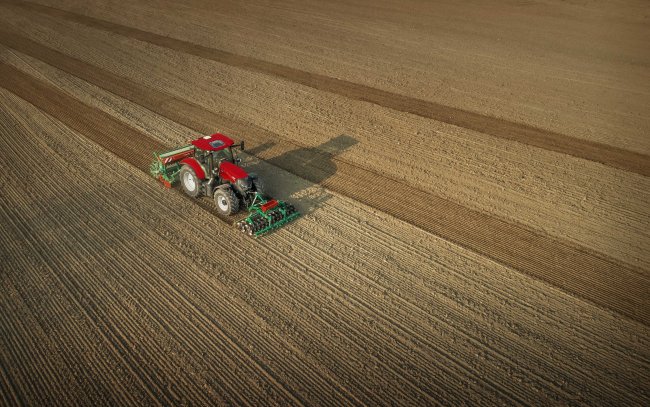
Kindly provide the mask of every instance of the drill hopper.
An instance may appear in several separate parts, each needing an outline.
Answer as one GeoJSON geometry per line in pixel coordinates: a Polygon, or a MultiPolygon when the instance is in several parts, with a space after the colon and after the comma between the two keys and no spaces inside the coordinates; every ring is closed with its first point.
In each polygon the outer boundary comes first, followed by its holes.
{"type": "Polygon", "coordinates": [[[191,144],[174,150],[158,154],[159,153],[154,153],[154,160],[150,166],[150,172],[153,177],[158,179],[169,189],[176,181],[180,172],[181,166],[181,161],[187,157],[191,157],[194,153],[194,148],[191,144]]]}

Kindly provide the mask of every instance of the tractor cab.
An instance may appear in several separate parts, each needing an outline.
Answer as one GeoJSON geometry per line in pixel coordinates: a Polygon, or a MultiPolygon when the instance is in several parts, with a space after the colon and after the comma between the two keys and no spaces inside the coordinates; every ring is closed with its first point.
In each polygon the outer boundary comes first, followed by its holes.
{"type": "Polygon", "coordinates": [[[206,136],[192,141],[191,144],[194,148],[194,163],[189,160],[183,163],[191,165],[201,179],[207,179],[216,178],[218,181],[235,183],[238,179],[248,177],[248,174],[238,164],[242,161],[236,155],[235,148],[243,150],[244,146],[243,140],[240,144],[234,144],[233,140],[222,134],[216,133],[210,136],[206,136]]]}
{"type": "Polygon", "coordinates": [[[231,147],[212,152],[213,162],[218,163],[224,161],[230,162],[236,164],[238,159],[235,154],[231,147]]]}
{"type": "Polygon", "coordinates": [[[242,151],[244,146],[243,140],[240,145],[234,145],[234,141],[225,135],[218,133],[216,133],[210,136],[206,136],[192,141],[191,144],[196,147],[197,159],[203,160],[209,156],[211,156],[214,164],[217,165],[223,161],[228,161],[235,165],[241,161],[236,156],[233,147],[239,147],[242,151]]]}

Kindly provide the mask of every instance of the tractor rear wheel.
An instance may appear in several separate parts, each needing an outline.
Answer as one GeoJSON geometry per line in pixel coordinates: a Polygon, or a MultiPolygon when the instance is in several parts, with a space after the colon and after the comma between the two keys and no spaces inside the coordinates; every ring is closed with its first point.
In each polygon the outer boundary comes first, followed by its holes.
{"type": "Polygon", "coordinates": [[[239,211],[239,200],[232,190],[229,188],[220,188],[215,192],[214,197],[215,203],[218,210],[220,214],[227,216],[231,215],[239,211]]]}
{"type": "Polygon", "coordinates": [[[180,179],[182,188],[185,193],[189,196],[195,198],[199,197],[201,192],[201,182],[192,168],[188,165],[183,165],[180,171],[180,179]]]}

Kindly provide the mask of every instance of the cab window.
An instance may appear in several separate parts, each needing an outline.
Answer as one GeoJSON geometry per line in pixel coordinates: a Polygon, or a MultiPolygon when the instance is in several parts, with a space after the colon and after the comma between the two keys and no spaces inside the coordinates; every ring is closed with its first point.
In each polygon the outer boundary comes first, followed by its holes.
{"type": "Polygon", "coordinates": [[[228,161],[232,162],[232,154],[230,150],[231,149],[224,149],[217,151],[213,152],[213,159],[215,163],[217,163],[221,160],[224,159],[228,161]]]}

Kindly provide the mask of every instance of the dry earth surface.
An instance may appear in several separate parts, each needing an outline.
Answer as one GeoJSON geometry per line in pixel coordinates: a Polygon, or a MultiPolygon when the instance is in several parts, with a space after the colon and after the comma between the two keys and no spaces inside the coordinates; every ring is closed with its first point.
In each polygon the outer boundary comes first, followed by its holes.
{"type": "Polygon", "coordinates": [[[30,2],[0,1],[0,154],[5,172],[0,181],[0,311],[0,403],[9,405],[290,404],[469,404],[649,405],[650,401],[650,104],[650,7],[643,2],[460,2],[382,1],[211,2],[206,0],[115,2],[69,0],[30,2]],[[210,200],[191,201],[176,190],[166,190],[146,173],[151,154],[218,130],[247,141],[246,167],[262,175],[274,196],[294,202],[305,216],[271,235],[251,240],[215,214],[210,200]]]}

